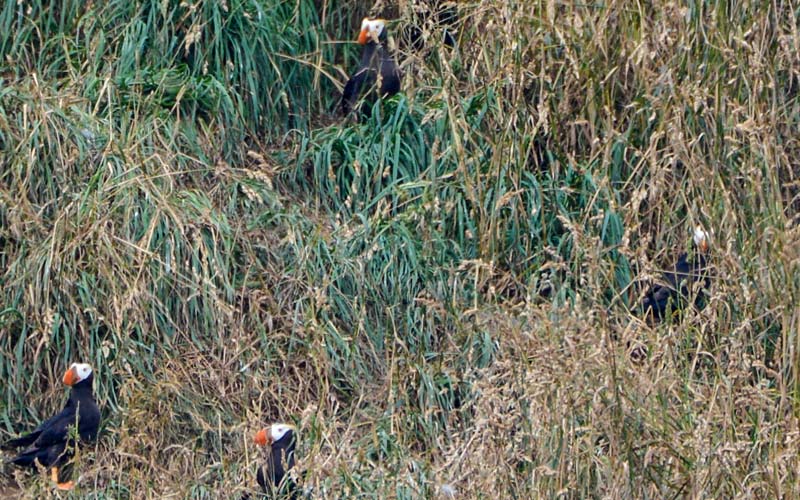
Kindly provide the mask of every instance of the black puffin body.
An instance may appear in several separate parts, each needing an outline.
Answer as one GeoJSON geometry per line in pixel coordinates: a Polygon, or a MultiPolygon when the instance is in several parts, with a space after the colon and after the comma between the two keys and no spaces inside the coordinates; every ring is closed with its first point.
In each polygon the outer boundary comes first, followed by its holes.
{"type": "Polygon", "coordinates": [[[361,108],[362,114],[369,115],[371,111],[371,104],[379,97],[389,97],[399,92],[402,75],[393,56],[386,47],[386,36],[385,21],[381,19],[373,19],[365,18],[362,22],[358,43],[364,46],[359,67],[346,84],[342,95],[341,108],[343,114],[347,115],[354,109],[359,100],[364,99],[364,104],[361,108]]]}
{"type": "Polygon", "coordinates": [[[45,421],[31,433],[4,443],[3,448],[12,448],[27,447],[9,462],[18,466],[35,468],[42,467],[51,468],[52,477],[60,489],[70,489],[74,484],[69,479],[69,471],[64,470],[74,456],[77,444],[71,436],[71,429],[77,424],[77,433],[81,443],[93,442],[97,437],[100,421],[100,411],[94,399],[92,391],[93,375],[91,367],[87,364],[74,363],[66,373],[63,379],[64,383],[72,387],[68,401],[61,412],[45,421]]]}
{"type": "Polygon", "coordinates": [[[296,429],[292,425],[282,424],[274,424],[256,433],[254,440],[260,446],[268,447],[268,454],[266,463],[259,467],[257,473],[257,482],[266,493],[271,494],[273,498],[285,498],[296,499],[298,494],[296,485],[292,479],[287,473],[295,464],[296,429]]]}
{"type": "Polygon", "coordinates": [[[455,47],[456,24],[458,20],[456,7],[454,2],[443,2],[439,0],[420,0],[412,3],[412,8],[416,13],[415,17],[417,23],[412,23],[404,26],[402,40],[406,50],[412,50],[420,53],[426,46],[424,33],[427,31],[435,33],[441,32],[441,40],[447,47],[455,47]]]}
{"type": "MultiPolygon", "coordinates": [[[[702,281],[702,287],[707,289],[710,285],[706,256],[709,246],[709,235],[699,226],[694,233],[695,252],[691,261],[688,253],[681,254],[673,269],[662,274],[662,283],[654,284],[647,292],[642,303],[642,311],[645,318],[660,321],[668,317],[670,312],[677,312],[683,309],[690,303],[695,283],[702,281]]],[[[694,302],[695,307],[700,308],[704,306],[704,293],[697,293],[694,302]]]]}

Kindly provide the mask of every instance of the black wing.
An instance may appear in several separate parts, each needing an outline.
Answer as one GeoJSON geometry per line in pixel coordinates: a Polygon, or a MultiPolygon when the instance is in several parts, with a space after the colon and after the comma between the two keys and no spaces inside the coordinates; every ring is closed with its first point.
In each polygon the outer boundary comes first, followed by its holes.
{"type": "Polygon", "coordinates": [[[392,55],[386,51],[381,50],[380,70],[381,76],[381,82],[380,93],[382,97],[389,97],[396,94],[400,91],[400,86],[402,75],[392,55]]]}
{"type": "MultiPolygon", "coordinates": [[[[696,262],[690,262],[686,253],[680,255],[674,270],[662,273],[662,283],[653,285],[648,291],[642,303],[642,308],[645,315],[652,314],[656,320],[664,320],[669,306],[674,312],[683,309],[689,302],[693,283],[699,279],[704,279],[704,287],[710,286],[710,280],[705,272],[705,259],[699,255],[696,262]]],[[[698,295],[695,302],[698,307],[702,307],[703,301],[702,295],[698,295]]]]}
{"type": "Polygon", "coordinates": [[[45,448],[54,445],[66,442],[69,436],[69,427],[76,425],[76,413],[74,407],[68,407],[58,415],[58,419],[53,419],[46,428],[42,430],[39,436],[34,443],[33,446],[40,448],[45,448]]]}
{"type": "Polygon", "coordinates": [[[70,401],[61,412],[41,424],[33,433],[9,442],[16,446],[31,445],[9,461],[13,464],[20,466],[35,466],[37,463],[47,467],[61,463],[72,454],[71,449],[68,445],[69,427],[75,423],[76,413],[75,408],[70,401]]]}
{"type": "Polygon", "coordinates": [[[642,306],[645,317],[652,314],[656,320],[660,320],[664,318],[667,311],[668,304],[673,300],[673,307],[677,306],[674,302],[678,294],[676,290],[667,285],[656,284],[648,291],[643,301],[642,306]]]}
{"type": "MultiPolygon", "coordinates": [[[[376,44],[368,44],[363,51],[359,69],[348,81],[343,91],[341,105],[342,114],[347,115],[352,111],[360,99],[364,98],[368,101],[373,101],[379,96],[384,97],[391,96],[399,92],[402,76],[401,72],[391,54],[381,46],[376,44]],[[376,89],[377,76],[380,72],[380,89],[376,89]]],[[[362,107],[362,112],[366,111],[362,107]]]]}
{"type": "Polygon", "coordinates": [[[42,466],[47,467],[58,464],[64,458],[68,458],[66,442],[63,442],[42,448],[33,446],[25,450],[9,461],[11,463],[17,466],[26,467],[35,467],[37,463],[42,466]]]}
{"type": "Polygon", "coordinates": [[[346,115],[350,113],[354,108],[360,97],[361,90],[367,80],[374,80],[374,71],[369,67],[363,67],[350,78],[344,88],[342,98],[341,105],[342,113],[346,115]]]}
{"type": "Polygon", "coordinates": [[[17,448],[30,445],[38,440],[42,434],[53,426],[57,422],[71,418],[74,420],[74,407],[73,409],[69,403],[59,413],[49,418],[40,424],[34,431],[15,439],[10,440],[3,444],[2,449],[8,449],[17,448]]]}
{"type": "Polygon", "coordinates": [[[271,493],[278,498],[289,498],[294,499],[298,498],[299,490],[295,482],[290,475],[287,474],[289,470],[293,468],[295,464],[293,445],[292,443],[289,449],[281,446],[277,446],[272,449],[266,463],[258,468],[257,475],[257,482],[266,493],[271,493]]]}

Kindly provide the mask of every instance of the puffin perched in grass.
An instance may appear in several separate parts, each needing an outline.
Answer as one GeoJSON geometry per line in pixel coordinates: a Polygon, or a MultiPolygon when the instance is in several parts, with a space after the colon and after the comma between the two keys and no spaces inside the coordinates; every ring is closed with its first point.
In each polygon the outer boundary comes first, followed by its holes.
{"type": "Polygon", "coordinates": [[[77,452],[79,443],[93,442],[97,438],[101,415],[92,393],[93,371],[90,365],[83,363],[73,363],[63,377],[63,383],[72,388],[66,404],[61,412],[45,421],[30,433],[19,438],[8,441],[2,447],[7,449],[27,447],[9,462],[18,466],[37,469],[41,467],[50,468],[51,476],[58,489],[67,490],[74,488],[74,483],[70,478],[71,460],[77,452]]]}
{"type": "Polygon", "coordinates": [[[275,498],[287,498],[296,499],[298,494],[297,486],[287,473],[295,464],[296,427],[288,424],[276,423],[257,432],[254,438],[254,442],[261,447],[269,448],[267,461],[263,466],[259,466],[257,473],[257,482],[266,493],[271,494],[275,498]]]}
{"type": "Polygon", "coordinates": [[[443,2],[439,0],[417,0],[411,2],[412,8],[416,13],[417,24],[411,23],[404,27],[401,39],[401,47],[405,46],[406,50],[411,50],[415,52],[420,52],[424,50],[426,43],[426,32],[441,34],[441,42],[448,47],[454,47],[456,43],[456,25],[458,21],[457,10],[455,2],[443,2]]]}
{"type": "Polygon", "coordinates": [[[362,114],[369,115],[371,111],[371,104],[379,97],[388,97],[399,93],[402,75],[394,58],[386,46],[387,37],[386,33],[385,20],[364,18],[362,22],[358,43],[364,47],[362,53],[360,64],[358,69],[351,77],[345,86],[341,101],[341,110],[344,115],[349,114],[361,99],[365,101],[361,108],[362,114]]]}
{"type": "Polygon", "coordinates": [[[646,319],[657,321],[672,317],[672,313],[678,312],[684,309],[694,296],[694,305],[701,309],[704,305],[704,293],[695,290],[695,283],[702,282],[702,288],[708,289],[710,285],[710,278],[708,271],[706,257],[710,248],[710,238],[708,234],[701,226],[697,226],[694,231],[693,239],[694,247],[692,257],[687,253],[681,254],[673,269],[663,273],[661,283],[654,284],[647,292],[642,303],[642,311],[646,319]]]}

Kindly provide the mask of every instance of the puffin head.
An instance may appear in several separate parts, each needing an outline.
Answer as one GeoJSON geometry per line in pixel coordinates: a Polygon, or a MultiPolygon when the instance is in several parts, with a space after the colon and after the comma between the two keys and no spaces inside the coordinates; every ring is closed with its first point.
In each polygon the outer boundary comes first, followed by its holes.
{"type": "Polygon", "coordinates": [[[710,237],[708,233],[704,230],[702,226],[698,225],[694,230],[693,239],[695,245],[701,252],[706,253],[710,248],[710,237]]]}
{"type": "Polygon", "coordinates": [[[73,386],[88,379],[92,376],[93,371],[90,365],[85,363],[73,363],[63,377],[63,383],[69,386],[73,386]]]}
{"type": "Polygon", "coordinates": [[[280,423],[276,423],[266,428],[259,430],[254,437],[254,442],[258,445],[263,447],[270,446],[275,443],[279,442],[284,439],[292,440],[291,439],[297,428],[292,425],[280,423]]]}
{"type": "Polygon", "coordinates": [[[385,20],[381,19],[372,19],[365,17],[362,21],[360,33],[358,39],[359,44],[364,45],[372,41],[378,43],[382,34],[384,33],[385,25],[385,20]]]}

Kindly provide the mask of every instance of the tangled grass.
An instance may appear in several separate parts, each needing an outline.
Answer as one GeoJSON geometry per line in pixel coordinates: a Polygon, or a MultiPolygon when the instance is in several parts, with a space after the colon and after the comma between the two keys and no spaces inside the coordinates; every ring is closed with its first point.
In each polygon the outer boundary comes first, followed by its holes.
{"type": "Polygon", "coordinates": [[[255,489],[255,465],[261,458],[249,437],[267,421],[291,421],[300,427],[297,473],[312,498],[800,498],[798,411],[800,403],[800,192],[798,7],[790,2],[583,3],[511,0],[458,1],[457,45],[450,50],[432,30],[421,53],[401,53],[405,88],[362,123],[335,118],[338,90],[358,60],[352,32],[363,14],[390,13],[393,33],[422,18],[411,2],[256,1],[17,2],[0,3],[0,271],[0,440],[32,427],[63,404],[58,375],[70,361],[83,360],[96,367],[95,392],[104,414],[100,441],[81,456],[79,487],[70,494],[54,493],[47,481],[2,467],[1,496],[28,498],[232,498],[255,489]],[[713,283],[707,307],[667,324],[645,325],[635,310],[645,286],[687,246],[696,223],[713,231],[713,283]]]}

